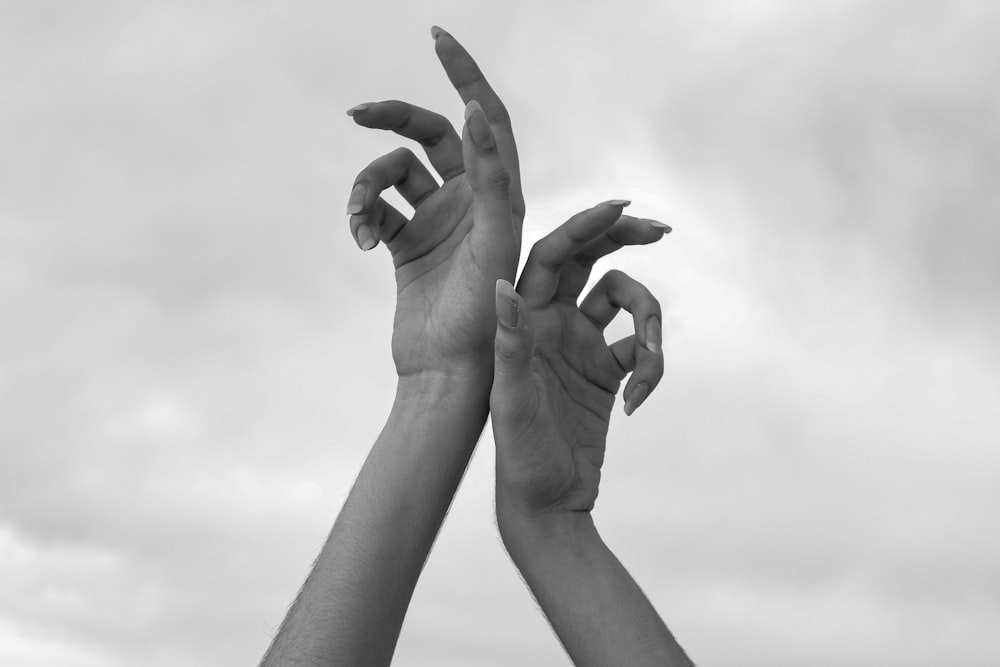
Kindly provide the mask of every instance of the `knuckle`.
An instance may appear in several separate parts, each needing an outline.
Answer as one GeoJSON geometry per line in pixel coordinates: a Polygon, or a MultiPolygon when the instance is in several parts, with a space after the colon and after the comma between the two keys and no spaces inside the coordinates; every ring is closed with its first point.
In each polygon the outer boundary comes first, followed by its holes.
{"type": "Polygon", "coordinates": [[[387,154],[387,158],[395,162],[411,163],[417,159],[415,154],[407,147],[399,147],[387,154]]]}
{"type": "Polygon", "coordinates": [[[631,279],[626,273],[618,269],[611,269],[601,278],[611,284],[620,284],[631,279]]]}
{"type": "Polygon", "coordinates": [[[665,369],[663,356],[654,353],[651,365],[651,374],[654,382],[657,382],[663,375],[665,369]]]}
{"type": "Polygon", "coordinates": [[[491,121],[500,124],[509,124],[511,120],[509,112],[503,103],[499,103],[497,106],[495,111],[492,115],[491,121]]]}
{"type": "Polygon", "coordinates": [[[639,283],[637,283],[641,289],[643,298],[648,308],[656,314],[661,314],[661,305],[658,299],[644,286],[639,283]]]}
{"type": "Polygon", "coordinates": [[[501,167],[493,171],[487,176],[486,181],[487,186],[493,191],[503,195],[509,194],[511,187],[511,176],[507,169],[501,167]]]}
{"type": "Polygon", "coordinates": [[[443,115],[433,112],[428,112],[427,122],[427,134],[419,139],[419,143],[426,149],[432,149],[437,147],[443,143],[454,131],[450,121],[443,115]]]}
{"type": "Polygon", "coordinates": [[[507,340],[507,336],[497,335],[494,342],[495,353],[497,358],[506,362],[512,362],[519,358],[520,354],[520,345],[515,341],[507,340]]]}
{"type": "Polygon", "coordinates": [[[531,264],[538,264],[550,268],[554,265],[552,260],[554,253],[556,240],[550,235],[541,239],[534,244],[529,254],[527,262],[531,264]]]}
{"type": "Polygon", "coordinates": [[[447,117],[437,112],[428,112],[428,124],[443,133],[453,126],[447,117]]]}

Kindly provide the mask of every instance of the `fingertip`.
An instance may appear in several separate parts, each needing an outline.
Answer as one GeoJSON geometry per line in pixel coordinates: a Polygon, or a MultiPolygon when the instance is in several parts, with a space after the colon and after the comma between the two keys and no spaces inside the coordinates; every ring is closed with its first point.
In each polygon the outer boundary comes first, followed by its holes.
{"type": "Polygon", "coordinates": [[[614,199],[612,200],[608,200],[598,205],[599,206],[609,206],[613,207],[622,208],[629,206],[632,202],[630,200],[620,199],[614,199]]]}
{"type": "Polygon", "coordinates": [[[481,106],[477,100],[473,99],[474,100],[470,100],[466,106],[464,113],[464,118],[467,123],[475,113],[484,113],[481,106]]]}
{"type": "Polygon", "coordinates": [[[350,215],[355,215],[360,213],[364,210],[367,193],[367,186],[363,183],[356,183],[352,189],[347,206],[346,212],[350,215]]]}
{"type": "Polygon", "coordinates": [[[644,345],[649,351],[659,356],[662,356],[662,326],[659,316],[653,315],[647,319],[644,329],[645,338],[644,345]]]}
{"type": "Polygon", "coordinates": [[[507,328],[516,328],[519,321],[519,313],[520,309],[516,292],[511,284],[507,281],[501,278],[496,281],[496,313],[499,324],[507,328]]]}
{"type": "Polygon", "coordinates": [[[436,25],[432,25],[430,29],[431,35],[436,42],[440,37],[449,35],[449,33],[440,27],[436,25]]]}
{"type": "Polygon", "coordinates": [[[366,224],[362,224],[358,226],[356,233],[356,241],[360,249],[364,251],[368,251],[374,248],[377,244],[377,240],[371,228],[366,224]]]}
{"type": "Polygon", "coordinates": [[[470,100],[466,106],[464,116],[469,135],[473,143],[477,148],[484,149],[492,148],[495,144],[493,133],[488,119],[483,109],[477,100],[470,100]]]}
{"type": "Polygon", "coordinates": [[[650,392],[650,387],[648,383],[644,382],[638,382],[631,390],[626,392],[626,396],[624,408],[625,414],[629,417],[646,399],[650,392]]]}
{"type": "Polygon", "coordinates": [[[669,234],[672,230],[671,226],[656,220],[647,220],[649,227],[655,230],[661,231],[664,235],[669,234]]]}
{"type": "Polygon", "coordinates": [[[355,116],[355,114],[363,112],[372,107],[376,103],[370,102],[366,102],[354,106],[350,108],[346,111],[346,114],[351,117],[355,116]]]}

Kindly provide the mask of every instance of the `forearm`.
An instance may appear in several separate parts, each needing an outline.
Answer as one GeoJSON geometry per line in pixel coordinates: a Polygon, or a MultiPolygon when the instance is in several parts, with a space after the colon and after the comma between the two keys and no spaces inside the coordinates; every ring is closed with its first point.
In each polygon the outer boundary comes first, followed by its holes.
{"type": "Polygon", "coordinates": [[[484,425],[488,408],[489,377],[438,377],[401,379],[389,419],[372,449],[311,572],[265,658],[262,665],[293,665],[389,664],[414,586],[484,425]]]}
{"type": "Polygon", "coordinates": [[[503,510],[498,499],[498,521],[506,548],[575,665],[655,665],[688,666],[692,664],[634,580],[600,537],[589,512],[569,512],[555,516],[527,518],[523,515],[503,510]]]}

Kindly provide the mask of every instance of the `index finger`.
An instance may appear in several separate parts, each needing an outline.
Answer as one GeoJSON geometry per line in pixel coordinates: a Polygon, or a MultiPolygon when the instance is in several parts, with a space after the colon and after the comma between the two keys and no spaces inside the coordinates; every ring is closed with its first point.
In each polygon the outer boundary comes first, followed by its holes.
{"type": "Polygon", "coordinates": [[[518,291],[531,306],[546,304],[556,295],[562,269],[582,249],[613,225],[620,218],[623,207],[630,203],[625,200],[609,200],[575,215],[552,232],[534,244],[529,254],[517,285],[518,291]]]}
{"type": "Polygon", "coordinates": [[[437,26],[432,26],[431,33],[435,40],[435,50],[452,84],[458,92],[466,105],[473,100],[477,101],[483,109],[490,123],[502,159],[512,178],[512,209],[519,222],[523,218],[525,209],[520,180],[518,157],[509,114],[504,104],[488,82],[477,64],[463,46],[450,34],[437,26]]]}

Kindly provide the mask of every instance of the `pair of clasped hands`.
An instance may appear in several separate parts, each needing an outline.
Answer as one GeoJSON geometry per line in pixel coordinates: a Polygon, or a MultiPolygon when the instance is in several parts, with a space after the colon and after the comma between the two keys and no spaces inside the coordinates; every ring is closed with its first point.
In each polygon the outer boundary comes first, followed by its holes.
{"type": "Polygon", "coordinates": [[[347,112],[359,126],[392,131],[421,145],[441,182],[405,147],[375,160],[357,175],[347,203],[351,234],[363,251],[383,244],[392,255],[398,290],[391,349],[399,378],[393,409],[334,525],[329,538],[268,652],[263,664],[389,664],[414,585],[489,414],[496,442],[496,514],[501,536],[511,558],[576,665],[690,664],[649,602],[598,534],[591,515],[597,497],[610,416],[621,381],[631,374],[624,391],[624,412],[631,415],[655,388],[663,372],[660,304],[644,286],[620,271],[609,271],[578,304],[596,260],[625,246],[658,242],[671,228],[659,222],[623,215],[627,200],[606,201],[578,213],[534,245],[514,289],[525,209],[514,138],[507,110],[467,51],[447,31],[432,28],[437,55],[466,106],[461,136],[444,116],[398,100],[361,104],[347,112]],[[635,334],[609,345],[603,331],[622,308],[634,317],[635,334]],[[393,186],[415,210],[409,220],[379,195],[393,186]]]}

